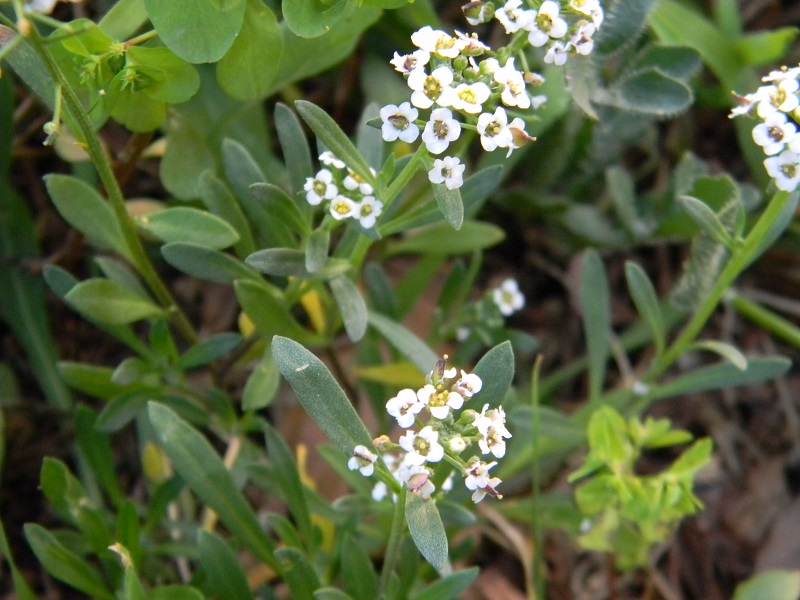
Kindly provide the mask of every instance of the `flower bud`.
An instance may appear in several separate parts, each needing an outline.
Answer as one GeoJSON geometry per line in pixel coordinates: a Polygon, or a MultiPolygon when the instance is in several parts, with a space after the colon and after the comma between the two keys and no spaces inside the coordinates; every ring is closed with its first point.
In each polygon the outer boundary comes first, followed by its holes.
{"type": "Polygon", "coordinates": [[[391,442],[389,437],[385,434],[381,435],[373,440],[373,446],[380,450],[384,450],[385,446],[391,442]]]}
{"type": "Polygon", "coordinates": [[[456,72],[460,72],[464,71],[467,67],[469,63],[467,57],[460,55],[453,60],[453,67],[456,72]]]}
{"type": "Polygon", "coordinates": [[[459,454],[465,450],[467,446],[467,444],[463,437],[459,436],[452,438],[449,442],[449,447],[450,451],[456,454],[459,454]]]}
{"type": "Polygon", "coordinates": [[[468,23],[473,26],[488,22],[494,16],[494,6],[490,3],[479,1],[472,1],[462,7],[462,11],[468,23]]]}

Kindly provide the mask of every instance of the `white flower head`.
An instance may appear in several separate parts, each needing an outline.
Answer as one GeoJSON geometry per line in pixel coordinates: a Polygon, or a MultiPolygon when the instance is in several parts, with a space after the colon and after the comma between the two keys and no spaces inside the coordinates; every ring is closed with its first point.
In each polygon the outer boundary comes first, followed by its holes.
{"type": "Polygon", "coordinates": [[[461,370],[461,376],[453,388],[466,399],[472,398],[475,394],[479,393],[482,388],[482,381],[478,375],[466,373],[465,371],[461,370]]]}
{"type": "Polygon", "coordinates": [[[493,114],[488,113],[484,113],[479,116],[477,126],[477,130],[480,135],[481,146],[487,151],[492,151],[499,147],[508,147],[512,142],[512,133],[508,127],[508,121],[506,112],[502,107],[498,107],[493,114]]]}
{"type": "Polygon", "coordinates": [[[465,165],[461,163],[459,158],[455,157],[445,157],[442,159],[435,159],[433,168],[428,173],[428,177],[431,182],[437,184],[443,184],[450,190],[456,189],[461,187],[463,183],[463,173],[465,169],[465,165]]]}
{"type": "Polygon", "coordinates": [[[553,64],[560,67],[566,63],[568,56],[569,48],[565,45],[559,42],[553,42],[549,47],[544,57],[543,61],[547,64],[553,64]]]}
{"type": "Polygon", "coordinates": [[[458,57],[463,44],[459,40],[440,30],[435,30],[429,26],[425,26],[411,35],[411,40],[415,46],[432,54],[436,54],[443,58],[448,58],[452,59],[458,57]]]}
{"type": "Polygon", "coordinates": [[[513,279],[510,278],[503,281],[499,287],[494,289],[492,293],[492,299],[504,316],[509,316],[524,307],[525,299],[519,288],[518,283],[513,279]]]}
{"type": "Polygon", "coordinates": [[[359,470],[363,476],[371,476],[374,471],[374,464],[377,460],[378,456],[363,445],[357,445],[354,449],[352,455],[348,461],[348,468],[351,470],[359,470]]]}
{"type": "Polygon", "coordinates": [[[391,104],[381,108],[379,115],[383,122],[381,129],[383,139],[388,142],[392,142],[398,139],[408,143],[413,143],[419,135],[419,128],[414,122],[418,117],[419,111],[411,106],[409,102],[404,102],[397,106],[391,104]]]}
{"type": "Polygon", "coordinates": [[[327,169],[321,169],[314,178],[308,177],[304,186],[306,193],[306,199],[310,205],[315,206],[320,204],[324,200],[331,200],[337,195],[338,191],[337,187],[333,182],[333,174],[327,169]]]}
{"type": "Polygon", "coordinates": [[[430,53],[425,50],[419,49],[408,55],[401,55],[395,51],[394,57],[390,62],[395,68],[395,70],[405,75],[409,74],[416,69],[420,69],[428,63],[430,59],[430,53]]]}
{"type": "Polygon", "coordinates": [[[767,158],[764,162],[767,171],[774,180],[777,187],[781,190],[790,192],[795,190],[800,182],[800,154],[789,150],[785,150],[781,154],[767,158]]]}
{"type": "Polygon", "coordinates": [[[590,54],[593,48],[594,44],[593,36],[596,32],[596,26],[592,23],[582,22],[576,31],[570,39],[571,46],[574,47],[576,52],[581,55],[586,55],[590,54]]]}
{"type": "Polygon", "coordinates": [[[797,93],[800,85],[796,79],[785,79],[774,84],[760,87],[756,93],[759,99],[757,105],[757,112],[760,117],[765,118],[773,112],[778,111],[785,113],[790,113],[796,110],[800,104],[800,99],[797,93]]]}
{"type": "Polygon", "coordinates": [[[752,137],[757,144],[763,147],[764,152],[768,155],[773,155],[778,153],[783,150],[786,145],[789,144],[798,133],[797,128],[792,122],[788,122],[784,113],[776,111],[765,118],[764,122],[755,126],[752,132],[752,137]]]}
{"type": "Polygon", "coordinates": [[[497,464],[496,461],[488,463],[477,460],[469,464],[467,471],[467,475],[465,479],[465,486],[470,490],[474,491],[472,498],[473,502],[478,503],[488,494],[496,498],[501,499],[502,495],[497,492],[496,488],[502,481],[498,478],[493,478],[489,477],[489,470],[497,464]]]}
{"type": "Polygon", "coordinates": [[[407,429],[414,424],[415,416],[424,408],[425,404],[419,400],[416,392],[411,389],[403,389],[386,403],[386,408],[388,413],[397,420],[399,426],[407,429]]]}
{"type": "Polygon", "coordinates": [[[455,95],[452,104],[454,109],[463,111],[470,114],[476,114],[481,112],[483,103],[490,97],[491,91],[488,85],[482,82],[471,83],[473,84],[461,83],[455,89],[455,95]]]}
{"type": "Polygon", "coordinates": [[[433,472],[425,466],[413,464],[404,461],[399,467],[398,473],[401,483],[405,484],[408,490],[420,496],[425,500],[429,499],[435,490],[435,486],[430,480],[433,472]]]}
{"type": "Polygon", "coordinates": [[[353,200],[340,194],[335,197],[331,202],[330,207],[330,212],[335,220],[341,220],[353,217],[357,214],[358,206],[353,200]]]}
{"type": "Polygon", "coordinates": [[[480,55],[490,50],[490,47],[482,42],[475,33],[469,34],[465,34],[456,30],[456,36],[460,49],[462,55],[471,57],[480,55]]]}
{"type": "Polygon", "coordinates": [[[330,151],[326,151],[319,155],[319,159],[321,163],[326,165],[331,166],[337,169],[344,169],[346,166],[344,162],[339,159],[330,151]]]}
{"type": "Polygon", "coordinates": [[[348,170],[348,175],[344,178],[343,184],[346,189],[350,191],[358,191],[362,194],[373,194],[373,187],[352,170],[348,170]]]}
{"type": "Polygon", "coordinates": [[[535,11],[520,9],[523,0],[508,0],[504,6],[495,11],[495,17],[503,26],[507,34],[514,33],[527,27],[535,14],[535,11]]]}
{"type": "Polygon", "coordinates": [[[367,195],[362,198],[358,208],[358,215],[357,217],[362,227],[368,229],[374,226],[378,217],[382,214],[383,203],[371,195],[367,195]]]}
{"type": "Polygon", "coordinates": [[[560,11],[560,7],[558,3],[552,0],[546,0],[542,4],[539,9],[527,23],[526,28],[529,32],[528,40],[531,45],[535,47],[540,47],[544,45],[552,38],[561,38],[567,33],[568,27],[568,22],[559,16],[560,11]]]}
{"type": "Polygon", "coordinates": [[[408,84],[413,91],[410,102],[415,106],[423,109],[429,108],[435,103],[440,106],[450,106],[455,98],[455,91],[451,86],[454,78],[452,70],[446,66],[439,66],[429,75],[422,69],[416,69],[409,75],[408,84]]]}
{"type": "Polygon", "coordinates": [[[501,458],[505,455],[506,447],[505,439],[512,437],[505,425],[505,413],[501,407],[489,410],[489,406],[487,403],[480,414],[476,414],[473,424],[478,430],[482,437],[478,442],[483,454],[492,454],[497,458],[501,458]]]}
{"type": "Polygon", "coordinates": [[[459,122],[453,118],[452,113],[448,108],[440,108],[433,110],[422,134],[422,139],[430,153],[438,155],[445,151],[451,142],[456,140],[460,136],[461,130],[461,126],[459,122]]]}
{"type": "Polygon", "coordinates": [[[421,465],[426,462],[439,462],[444,456],[444,448],[438,441],[439,433],[430,426],[426,426],[418,433],[410,430],[398,439],[400,446],[408,453],[403,460],[407,465],[421,465]]]}
{"type": "Polygon", "coordinates": [[[464,399],[459,392],[445,389],[439,386],[434,387],[433,385],[427,384],[417,392],[418,397],[428,408],[433,417],[440,420],[447,418],[451,409],[456,410],[460,409],[463,405],[464,399]]]}
{"type": "Polygon", "coordinates": [[[505,66],[496,70],[493,75],[494,80],[503,86],[503,90],[501,94],[501,101],[507,106],[516,106],[522,109],[528,109],[531,105],[531,100],[527,93],[525,79],[523,73],[516,70],[514,64],[515,59],[511,57],[507,61],[505,66]]]}

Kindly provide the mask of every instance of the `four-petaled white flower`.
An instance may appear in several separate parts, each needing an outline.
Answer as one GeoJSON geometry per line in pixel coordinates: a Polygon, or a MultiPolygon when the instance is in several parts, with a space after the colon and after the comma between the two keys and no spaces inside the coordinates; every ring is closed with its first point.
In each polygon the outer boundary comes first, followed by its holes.
{"type": "Polygon", "coordinates": [[[459,158],[455,157],[445,157],[442,159],[435,159],[433,168],[428,173],[429,180],[433,183],[440,184],[444,183],[447,189],[453,190],[461,187],[463,183],[463,173],[465,169],[465,165],[461,163],[459,158]]]}
{"type": "Polygon", "coordinates": [[[596,26],[592,23],[583,22],[570,39],[570,43],[578,54],[585,55],[590,54],[594,46],[593,36],[596,32],[596,26]]]}
{"type": "Polygon", "coordinates": [[[523,73],[516,70],[514,64],[515,59],[511,57],[507,61],[505,66],[494,71],[493,77],[495,81],[503,86],[503,90],[501,94],[501,101],[507,106],[516,106],[522,109],[528,109],[531,105],[531,101],[526,89],[526,84],[523,73]]]}
{"type": "Polygon", "coordinates": [[[419,135],[419,128],[414,121],[418,118],[419,111],[411,106],[409,102],[403,102],[398,106],[391,104],[384,107],[380,110],[380,117],[383,121],[381,129],[383,139],[389,143],[398,139],[408,143],[413,143],[419,135]]]}
{"type": "Polygon", "coordinates": [[[560,9],[559,4],[552,0],[547,0],[541,4],[539,9],[527,23],[526,28],[529,32],[528,40],[531,45],[535,47],[540,47],[544,45],[552,38],[561,38],[567,33],[568,27],[568,22],[559,16],[560,9]]]}
{"type": "Polygon", "coordinates": [[[425,128],[422,134],[422,140],[431,154],[440,154],[445,151],[451,142],[456,140],[460,136],[461,130],[461,126],[459,122],[453,118],[452,113],[448,108],[440,108],[432,111],[430,119],[426,124],[425,128]]]}
{"type": "Polygon", "coordinates": [[[505,111],[502,107],[498,107],[493,114],[488,113],[484,113],[479,116],[477,126],[477,130],[480,135],[481,146],[487,151],[492,151],[499,147],[508,147],[512,142],[512,133],[508,127],[507,115],[505,111]]]}
{"type": "Polygon", "coordinates": [[[411,98],[411,103],[418,108],[427,109],[435,103],[440,106],[450,106],[455,98],[455,90],[451,86],[454,79],[453,71],[448,66],[439,66],[428,75],[424,69],[416,69],[409,74],[408,85],[413,91],[411,98]]]}
{"type": "Polygon", "coordinates": [[[399,443],[403,450],[407,452],[404,462],[409,465],[421,465],[426,462],[439,462],[444,456],[444,448],[438,441],[439,433],[430,426],[425,426],[419,432],[409,431],[399,438],[399,443]]]}
{"type": "Polygon", "coordinates": [[[800,154],[791,150],[784,150],[781,154],[767,158],[764,162],[767,172],[774,180],[776,185],[780,190],[790,192],[795,190],[800,182],[800,154]]]}
{"type": "Polygon", "coordinates": [[[566,63],[568,56],[568,47],[559,42],[553,42],[550,46],[545,54],[543,61],[547,64],[554,64],[558,66],[564,65],[566,63]]]}
{"type": "Polygon", "coordinates": [[[499,287],[494,289],[492,293],[492,299],[504,316],[509,316],[524,307],[525,299],[519,288],[516,280],[510,278],[503,281],[499,287]]]}
{"type": "Polygon", "coordinates": [[[479,375],[466,373],[464,370],[461,370],[461,376],[454,386],[456,391],[460,393],[464,398],[468,399],[482,390],[482,381],[479,375]]]}
{"type": "Polygon", "coordinates": [[[335,197],[331,202],[330,207],[330,212],[334,219],[341,220],[355,216],[358,211],[358,205],[351,199],[340,194],[335,197]]]}
{"type": "Polygon", "coordinates": [[[348,171],[348,175],[344,178],[343,184],[346,189],[350,191],[354,191],[358,190],[361,194],[373,194],[373,187],[357,174],[353,171],[348,171]]]}
{"type": "Polygon", "coordinates": [[[459,56],[460,50],[463,46],[462,42],[443,31],[439,30],[435,30],[429,26],[425,26],[411,35],[411,40],[415,46],[432,54],[436,54],[443,58],[448,58],[453,59],[459,56]]]}
{"type": "Polygon", "coordinates": [[[426,500],[428,500],[435,491],[435,486],[431,480],[432,473],[430,469],[417,465],[407,465],[409,466],[400,468],[404,482],[408,490],[426,500]]]}
{"type": "Polygon", "coordinates": [[[477,460],[469,464],[467,471],[467,475],[465,479],[465,484],[468,489],[473,491],[472,498],[473,502],[478,503],[488,494],[501,500],[502,496],[496,491],[496,487],[502,482],[499,478],[493,478],[489,477],[489,470],[494,467],[498,462],[487,463],[477,460]]]}
{"type": "Polygon", "coordinates": [[[776,111],[765,118],[763,123],[756,125],[752,132],[752,137],[757,144],[763,147],[765,154],[772,155],[779,153],[798,134],[796,126],[792,122],[788,122],[785,114],[781,112],[776,111]]]}
{"type": "Polygon", "coordinates": [[[800,104],[800,99],[797,94],[800,84],[797,79],[785,79],[771,85],[759,88],[756,93],[758,97],[757,112],[760,117],[765,119],[766,117],[774,112],[779,111],[787,114],[796,110],[800,104]]]}
{"type": "Polygon", "coordinates": [[[336,157],[331,151],[326,151],[319,155],[319,159],[323,164],[334,167],[338,169],[343,169],[346,167],[345,163],[336,157]]]}
{"type": "Polygon", "coordinates": [[[454,109],[463,111],[470,114],[478,114],[482,109],[482,105],[490,97],[491,93],[489,86],[482,82],[478,82],[471,84],[463,83],[458,85],[455,89],[455,96],[452,103],[454,109]]]}
{"type": "Polygon", "coordinates": [[[419,49],[408,55],[401,55],[395,51],[394,57],[390,62],[395,68],[395,70],[405,75],[409,74],[416,69],[420,69],[428,63],[430,59],[430,53],[425,50],[419,49]]]}
{"type": "Polygon", "coordinates": [[[440,420],[447,418],[450,409],[457,410],[463,406],[464,399],[459,392],[445,389],[440,389],[429,384],[418,390],[418,397],[428,408],[433,417],[440,420]]]}
{"type": "Polygon", "coordinates": [[[495,17],[503,26],[507,34],[514,33],[527,27],[536,12],[518,8],[522,5],[522,0],[508,0],[504,6],[495,11],[495,17]]]}
{"type": "Polygon", "coordinates": [[[478,442],[483,454],[491,453],[497,458],[501,458],[505,455],[506,447],[505,439],[509,438],[512,436],[505,426],[505,413],[501,407],[489,410],[489,405],[485,404],[481,413],[476,415],[473,424],[478,430],[482,437],[478,442]]]}
{"type": "Polygon", "coordinates": [[[371,476],[374,471],[374,464],[378,458],[377,454],[373,453],[363,445],[357,445],[354,449],[352,455],[348,461],[348,468],[351,470],[359,470],[363,476],[371,476]]]}
{"type": "Polygon", "coordinates": [[[327,169],[321,169],[314,178],[308,177],[304,186],[308,203],[314,206],[319,205],[324,200],[331,200],[337,195],[338,191],[337,187],[333,182],[333,174],[327,169]]]}
{"type": "Polygon", "coordinates": [[[367,195],[362,198],[358,208],[358,215],[357,217],[362,227],[368,229],[374,226],[378,217],[382,214],[383,203],[371,195],[367,195]]]}
{"type": "Polygon", "coordinates": [[[415,416],[424,408],[425,404],[419,400],[416,392],[411,389],[403,389],[386,403],[386,407],[388,414],[395,418],[399,426],[406,429],[412,426],[415,420],[415,416]]]}

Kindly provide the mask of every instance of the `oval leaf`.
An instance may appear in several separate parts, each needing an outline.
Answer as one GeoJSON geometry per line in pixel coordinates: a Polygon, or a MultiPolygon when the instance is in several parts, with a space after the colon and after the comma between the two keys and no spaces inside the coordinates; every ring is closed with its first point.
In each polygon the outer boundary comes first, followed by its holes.
{"type": "Polygon", "coordinates": [[[239,235],[232,226],[222,219],[210,213],[190,207],[174,207],[139,218],[138,222],[141,227],[164,242],[178,242],[191,243],[214,249],[224,249],[239,241],[239,235]]]}
{"type": "Polygon", "coordinates": [[[451,569],[448,558],[448,543],[443,524],[435,503],[431,499],[425,500],[420,496],[409,491],[406,495],[405,517],[413,540],[416,546],[425,559],[443,576],[448,575],[451,569]]]}
{"type": "Polygon", "coordinates": [[[126,324],[143,319],[163,316],[163,310],[148,299],[116,283],[106,279],[95,278],[80,283],[74,287],[66,294],[64,299],[84,315],[101,323],[116,325],[126,324]]]}

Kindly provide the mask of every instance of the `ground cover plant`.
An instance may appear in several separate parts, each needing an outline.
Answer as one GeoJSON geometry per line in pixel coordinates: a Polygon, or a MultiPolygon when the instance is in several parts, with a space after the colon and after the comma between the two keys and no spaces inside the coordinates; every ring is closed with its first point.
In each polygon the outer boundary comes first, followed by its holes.
{"type": "Polygon", "coordinates": [[[706,4],[673,0],[523,0],[458,2],[425,0],[99,0],[79,2],[0,1],[0,312],[4,353],[0,368],[0,588],[10,598],[54,597],[219,599],[670,598],[798,599],[796,474],[800,433],[791,358],[800,342],[796,318],[796,213],[800,180],[800,78],[793,25],[727,0],[706,4]]]}

